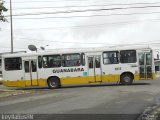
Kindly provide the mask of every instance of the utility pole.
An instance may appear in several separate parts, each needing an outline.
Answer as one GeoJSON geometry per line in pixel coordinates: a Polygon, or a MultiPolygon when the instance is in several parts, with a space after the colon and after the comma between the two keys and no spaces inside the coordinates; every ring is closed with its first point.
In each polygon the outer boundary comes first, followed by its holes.
{"type": "Polygon", "coordinates": [[[11,53],[13,53],[13,30],[12,17],[12,1],[10,0],[10,20],[11,24],[10,22],[11,34],[11,53]]]}

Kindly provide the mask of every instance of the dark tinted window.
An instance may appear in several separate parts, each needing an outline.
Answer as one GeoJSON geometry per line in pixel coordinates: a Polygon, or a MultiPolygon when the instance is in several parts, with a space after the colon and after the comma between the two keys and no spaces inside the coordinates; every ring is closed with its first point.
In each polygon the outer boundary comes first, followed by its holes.
{"type": "Polygon", "coordinates": [[[62,57],[62,63],[64,67],[69,67],[76,66],[80,66],[81,64],[81,58],[80,54],[76,53],[78,54],[63,54],[62,57]]]}
{"type": "Polygon", "coordinates": [[[118,56],[119,52],[117,51],[106,51],[108,52],[104,52],[103,55],[103,63],[106,64],[118,64],[119,62],[118,56]]]}
{"type": "Polygon", "coordinates": [[[122,50],[124,51],[120,51],[120,59],[121,63],[135,63],[136,61],[136,51],[134,50],[122,50]]]}
{"type": "Polygon", "coordinates": [[[159,68],[159,66],[155,66],[155,71],[160,71],[159,68]]]}
{"type": "Polygon", "coordinates": [[[139,65],[144,65],[145,64],[144,61],[145,54],[143,53],[138,53],[139,61],[139,65]]]}
{"type": "Polygon", "coordinates": [[[47,55],[43,56],[43,66],[44,68],[48,68],[61,67],[61,56],[59,55],[47,55]]]}
{"type": "Polygon", "coordinates": [[[24,64],[25,71],[27,74],[30,70],[29,69],[29,61],[25,61],[24,64]]]}
{"type": "Polygon", "coordinates": [[[101,62],[100,63],[100,59],[101,61],[100,56],[96,56],[95,59],[95,66],[96,68],[100,68],[100,64],[101,62]]]}
{"type": "Polygon", "coordinates": [[[89,68],[93,68],[93,57],[88,57],[88,62],[89,68]]]}
{"type": "Polygon", "coordinates": [[[32,68],[32,72],[36,72],[37,70],[37,64],[36,60],[32,60],[31,63],[32,68]]]}
{"type": "Polygon", "coordinates": [[[0,67],[2,64],[2,62],[0,58],[0,67]]]}
{"type": "Polygon", "coordinates": [[[42,68],[42,56],[38,56],[38,67],[41,68],[42,68]]]}
{"type": "Polygon", "coordinates": [[[22,61],[20,57],[15,57],[17,58],[5,58],[5,70],[9,71],[10,70],[21,70],[22,68],[22,61]]]}

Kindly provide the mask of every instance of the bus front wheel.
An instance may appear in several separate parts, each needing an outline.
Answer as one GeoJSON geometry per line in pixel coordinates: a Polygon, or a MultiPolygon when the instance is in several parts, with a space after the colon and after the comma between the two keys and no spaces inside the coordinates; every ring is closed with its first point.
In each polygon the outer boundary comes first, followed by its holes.
{"type": "Polygon", "coordinates": [[[51,89],[55,89],[60,87],[60,83],[59,79],[55,77],[52,77],[48,79],[48,87],[51,89]]]}
{"type": "Polygon", "coordinates": [[[121,84],[124,85],[131,85],[133,81],[133,78],[131,74],[123,74],[121,77],[121,84]]]}

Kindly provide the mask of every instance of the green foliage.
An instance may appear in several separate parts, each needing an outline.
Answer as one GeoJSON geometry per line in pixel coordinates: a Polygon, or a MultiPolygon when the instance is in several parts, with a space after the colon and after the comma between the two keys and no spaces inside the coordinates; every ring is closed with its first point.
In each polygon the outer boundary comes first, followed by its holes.
{"type": "Polygon", "coordinates": [[[0,21],[4,21],[3,22],[7,21],[3,14],[2,13],[7,11],[8,10],[4,7],[3,3],[4,2],[0,0],[0,21]]]}

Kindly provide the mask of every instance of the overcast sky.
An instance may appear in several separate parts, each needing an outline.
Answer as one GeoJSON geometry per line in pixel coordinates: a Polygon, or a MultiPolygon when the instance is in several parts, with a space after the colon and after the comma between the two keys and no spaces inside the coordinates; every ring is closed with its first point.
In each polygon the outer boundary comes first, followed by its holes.
{"type": "MultiPolygon", "coordinates": [[[[134,44],[153,43],[151,44],[159,48],[160,44],[160,1],[156,0],[12,0],[13,8],[13,26],[14,46],[14,50],[26,50],[29,44],[35,44],[38,48],[42,46],[47,49],[66,48],[89,47],[94,47],[114,45],[121,44],[134,44]],[[106,10],[111,8],[128,8],[127,9],[106,10]],[[83,12],[73,12],[74,11],[85,11],[83,12]],[[127,7],[139,7],[137,8],[129,8],[127,7]],[[37,14],[35,15],[26,15],[28,14],[37,14]],[[73,13],[65,13],[70,11],[73,13]],[[105,10],[99,10],[104,8],[105,10]],[[154,41],[157,44],[153,44],[154,41]],[[155,6],[157,7],[150,7],[155,6]]],[[[8,22],[4,23],[0,22],[0,52],[10,51],[10,19],[11,18],[7,17],[8,22]]],[[[5,5],[9,10],[9,0],[5,0],[5,5]]],[[[5,16],[9,16],[9,11],[5,13],[5,16]]]]}

